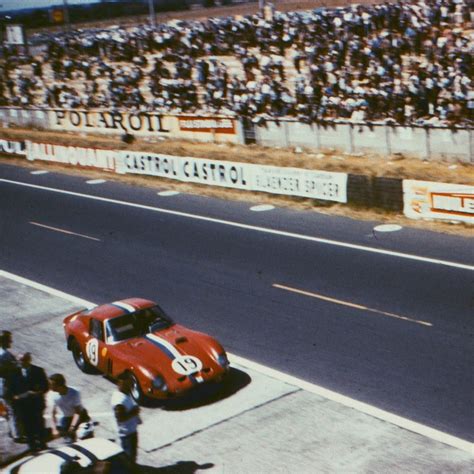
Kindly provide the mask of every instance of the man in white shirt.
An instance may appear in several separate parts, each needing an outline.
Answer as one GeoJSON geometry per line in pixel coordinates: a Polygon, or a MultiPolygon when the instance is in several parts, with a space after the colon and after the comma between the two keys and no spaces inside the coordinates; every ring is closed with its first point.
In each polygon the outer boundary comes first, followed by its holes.
{"type": "Polygon", "coordinates": [[[117,422],[118,432],[122,448],[134,464],[137,458],[138,438],[137,426],[142,423],[139,414],[139,407],[130,394],[132,386],[132,382],[129,376],[123,374],[118,377],[117,386],[117,390],[113,392],[111,399],[111,404],[113,408],[115,416],[117,422]]]}
{"type": "Polygon", "coordinates": [[[89,417],[86,410],[82,405],[80,393],[77,389],[67,386],[65,378],[62,374],[56,373],[49,377],[50,388],[52,392],[49,396],[49,401],[52,408],[53,435],[58,436],[62,436],[69,442],[75,441],[75,433],[80,423],[88,421],[89,417]]]}

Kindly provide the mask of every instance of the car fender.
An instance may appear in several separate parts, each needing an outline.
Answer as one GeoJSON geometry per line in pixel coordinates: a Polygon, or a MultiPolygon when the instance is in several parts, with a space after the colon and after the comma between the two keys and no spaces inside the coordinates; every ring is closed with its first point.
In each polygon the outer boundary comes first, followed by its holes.
{"type": "Polygon", "coordinates": [[[205,343],[205,350],[210,357],[214,358],[214,353],[220,354],[222,353],[226,353],[222,345],[214,338],[204,333],[196,331],[192,332],[200,339],[202,343],[205,343]]]}

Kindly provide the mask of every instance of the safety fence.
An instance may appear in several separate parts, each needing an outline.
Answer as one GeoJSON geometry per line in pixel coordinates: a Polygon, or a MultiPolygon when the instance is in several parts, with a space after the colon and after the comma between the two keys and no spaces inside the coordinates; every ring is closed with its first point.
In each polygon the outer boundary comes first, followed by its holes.
{"type": "Polygon", "coordinates": [[[235,116],[182,114],[176,115],[145,112],[69,109],[26,109],[11,107],[0,107],[0,124],[7,128],[10,124],[26,127],[35,127],[47,130],[64,131],[79,133],[96,133],[182,139],[197,141],[242,144],[254,143],[271,147],[298,147],[314,150],[332,149],[351,154],[373,153],[388,156],[397,154],[427,160],[442,160],[474,164],[474,137],[472,129],[456,127],[400,126],[381,124],[325,122],[307,124],[294,120],[261,120],[256,123],[251,120],[244,120],[235,116]]]}
{"type": "Polygon", "coordinates": [[[417,126],[406,127],[384,124],[327,122],[307,124],[295,121],[284,120],[280,121],[268,120],[255,127],[254,133],[256,143],[268,146],[293,147],[304,147],[310,149],[333,149],[352,154],[357,153],[375,153],[387,156],[397,154],[427,160],[442,160],[474,164],[474,137],[472,129],[439,127],[417,126]]]}
{"type": "Polygon", "coordinates": [[[130,174],[152,176],[199,184],[307,198],[316,200],[321,203],[326,201],[351,204],[397,211],[403,211],[406,216],[415,219],[435,219],[474,224],[474,186],[379,177],[372,177],[344,173],[271,166],[246,163],[176,156],[138,151],[110,150],[87,147],[65,146],[47,143],[25,142],[0,140],[0,153],[25,157],[31,161],[42,161],[86,168],[99,169],[120,174],[130,174]]]}

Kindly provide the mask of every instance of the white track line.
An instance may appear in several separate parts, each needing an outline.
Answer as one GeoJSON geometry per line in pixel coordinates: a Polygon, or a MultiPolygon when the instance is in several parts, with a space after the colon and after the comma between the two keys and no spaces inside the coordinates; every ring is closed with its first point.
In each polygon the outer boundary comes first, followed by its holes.
{"type": "Polygon", "coordinates": [[[257,212],[262,212],[269,211],[275,209],[275,207],[271,205],[266,205],[262,204],[264,205],[257,205],[250,207],[250,211],[257,212]]]}
{"type": "Polygon", "coordinates": [[[275,282],[272,287],[290,292],[318,299],[336,304],[345,306],[364,311],[374,313],[408,322],[430,327],[434,325],[429,322],[410,318],[400,315],[372,308],[362,305],[330,297],[316,293],[282,285],[275,282]]]}
{"type": "Polygon", "coordinates": [[[44,292],[49,294],[63,299],[83,307],[90,309],[96,306],[96,305],[88,301],[71,295],[66,293],[41,284],[33,281],[11,273],[7,272],[3,270],[0,270],[0,276],[30,287],[44,292]]]}
{"type": "MultiPolygon", "coordinates": [[[[474,444],[462,439],[434,429],[364,403],[319,386],[270,368],[233,354],[228,354],[230,361],[243,367],[254,370],[262,374],[318,395],[384,421],[395,425],[407,430],[461,450],[474,454],[474,444]]],[[[95,304],[60,291],[38,283],[8,272],[0,270],[0,277],[6,278],[42,291],[88,308],[96,306],[95,304]]]]}
{"type": "Polygon", "coordinates": [[[474,444],[467,441],[391,413],[377,408],[368,404],[361,402],[314,384],[248,360],[232,354],[229,354],[230,361],[256,371],[270,377],[300,388],[311,393],[316,394],[325,398],[379,419],[431,439],[467,452],[474,455],[474,444]]]}
{"type": "Polygon", "coordinates": [[[54,231],[70,235],[76,236],[87,239],[97,241],[102,241],[100,239],[89,236],[86,235],[58,228],[46,225],[32,221],[29,222],[29,223],[36,226],[48,229],[54,231]]]}
{"type": "Polygon", "coordinates": [[[380,249],[338,241],[320,238],[296,233],[281,231],[263,227],[256,226],[218,219],[177,211],[123,201],[53,188],[4,179],[0,179],[1,182],[32,188],[88,199],[141,209],[198,220],[205,221],[238,228],[303,240],[329,245],[347,248],[360,251],[396,257],[411,260],[456,268],[465,270],[474,271],[474,266],[460,263],[430,258],[424,257],[398,252],[380,249]]]}

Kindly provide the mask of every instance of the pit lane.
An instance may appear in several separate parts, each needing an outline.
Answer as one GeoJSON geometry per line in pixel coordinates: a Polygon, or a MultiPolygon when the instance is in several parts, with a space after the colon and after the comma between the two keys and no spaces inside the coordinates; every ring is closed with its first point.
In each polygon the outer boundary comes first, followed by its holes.
{"type": "MultiPolygon", "coordinates": [[[[472,444],[409,422],[405,428],[394,425],[395,420],[382,420],[349,407],[347,403],[338,403],[328,391],[328,399],[316,393],[311,385],[290,377],[285,378],[277,372],[232,355],[232,370],[230,379],[220,391],[200,395],[177,404],[141,408],[144,422],[140,427],[139,464],[146,467],[143,472],[158,472],[166,468],[173,472],[194,472],[200,468],[216,472],[312,472],[316,469],[326,472],[335,472],[350,469],[352,473],[372,470],[405,472],[415,466],[426,472],[439,468],[452,472],[468,472],[474,461],[472,444]]],[[[15,351],[32,351],[35,364],[44,366],[48,373],[62,372],[70,385],[80,389],[84,404],[99,425],[96,429],[96,437],[116,438],[114,421],[109,403],[113,383],[100,375],[85,375],[77,369],[65,347],[62,326],[62,317],[80,308],[90,306],[90,302],[0,270],[0,295],[3,311],[2,326],[13,331],[15,351]]],[[[4,462],[13,453],[4,442],[0,447],[0,462],[4,462]]],[[[0,429],[4,433],[6,423],[2,420],[0,429]]]]}

